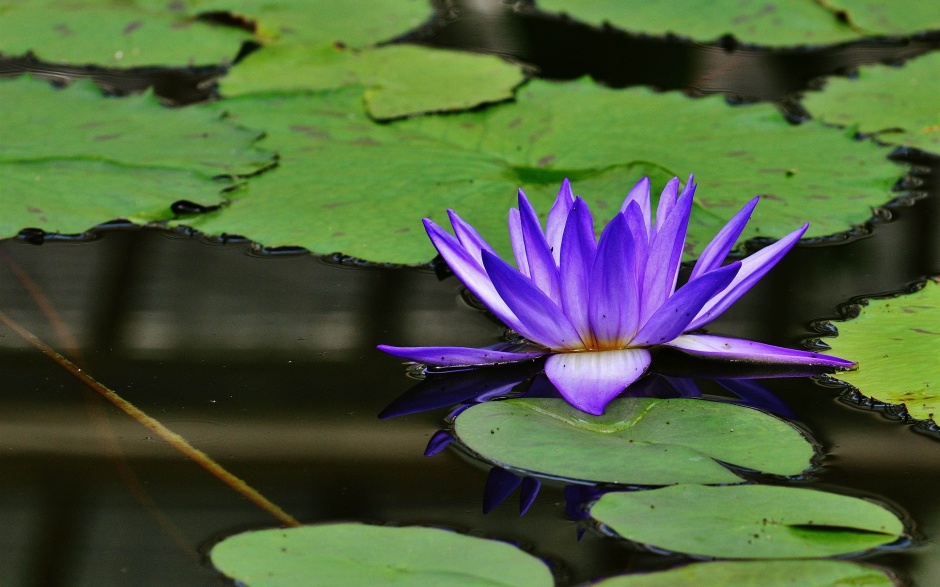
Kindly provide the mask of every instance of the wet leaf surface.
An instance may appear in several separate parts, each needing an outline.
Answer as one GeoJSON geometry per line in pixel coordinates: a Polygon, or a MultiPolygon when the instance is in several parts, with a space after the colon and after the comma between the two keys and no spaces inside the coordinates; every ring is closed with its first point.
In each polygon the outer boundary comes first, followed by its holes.
{"type": "Polygon", "coordinates": [[[814,453],[813,447],[796,428],[782,420],[754,409],[722,403],[693,399],[674,399],[627,398],[612,401],[603,416],[590,417],[558,399],[519,399],[478,404],[461,413],[455,421],[455,435],[475,453],[495,464],[540,475],[584,481],[641,485],[665,485],[679,483],[735,483],[743,480],[718,462],[779,475],[798,475],[809,466],[814,453]]]}
{"type": "Polygon", "coordinates": [[[171,203],[184,199],[204,204],[217,204],[224,198],[219,192],[232,182],[213,178],[251,173],[273,162],[272,154],[254,147],[258,133],[222,121],[216,113],[195,109],[165,109],[151,94],[120,99],[103,97],[90,81],[81,81],[66,89],[57,90],[42,81],[26,78],[0,82],[3,145],[0,149],[0,169],[4,198],[0,204],[0,234],[8,236],[28,226],[51,232],[76,233],[115,218],[131,218],[141,222],[169,218],[171,203]]]}
{"type": "Polygon", "coordinates": [[[940,154],[940,53],[933,53],[907,62],[901,67],[878,65],[862,68],[854,79],[833,78],[828,81],[823,91],[807,94],[803,104],[813,116],[825,122],[852,127],[863,133],[877,133],[878,140],[917,148],[940,154]]]}
{"type": "Polygon", "coordinates": [[[940,284],[929,280],[923,289],[913,294],[882,300],[871,300],[858,317],[838,324],[839,336],[828,340],[834,353],[851,358],[860,364],[856,370],[840,373],[836,377],[853,385],[864,395],[889,404],[903,404],[913,419],[937,421],[937,416],[940,411],[940,338],[940,284]]]}
{"type": "Polygon", "coordinates": [[[135,3],[104,0],[32,0],[10,3],[2,9],[4,23],[0,30],[0,51],[8,55],[20,55],[30,51],[49,62],[81,65],[91,63],[106,66],[126,67],[163,64],[180,66],[230,63],[238,53],[242,43],[252,37],[247,31],[200,22],[189,16],[167,8],[170,2],[135,3]]]}
{"type": "Polygon", "coordinates": [[[918,0],[893,0],[889,2],[882,0],[826,0],[825,4],[836,13],[843,12],[852,25],[866,34],[887,35],[902,35],[924,31],[940,29],[940,12],[935,4],[918,0]]]}
{"type": "Polygon", "coordinates": [[[641,573],[612,577],[593,584],[599,587],[673,587],[679,585],[694,585],[700,587],[724,587],[728,586],[743,587],[889,587],[896,584],[882,570],[846,561],[812,560],[796,561],[746,561],[699,563],[659,572],[641,573]]]}
{"type": "Polygon", "coordinates": [[[357,50],[340,49],[334,45],[319,46],[303,45],[276,45],[257,52],[236,67],[221,82],[221,91],[227,96],[289,90],[320,90],[363,85],[365,108],[374,119],[387,119],[429,112],[463,110],[481,105],[511,99],[514,88],[525,80],[521,68],[495,57],[405,45],[395,45],[357,50]]]}
{"type": "Polygon", "coordinates": [[[346,523],[248,532],[229,537],[213,547],[210,556],[213,564],[226,575],[249,587],[273,587],[345,585],[408,585],[429,586],[448,585],[472,587],[497,586],[550,586],[554,583],[548,567],[538,559],[504,542],[484,539],[435,528],[409,527],[385,527],[346,523]]]}
{"type": "Polygon", "coordinates": [[[651,174],[657,194],[669,177],[696,172],[698,187],[686,252],[692,257],[746,201],[758,194],[764,196],[743,237],[782,235],[811,220],[810,237],[832,234],[868,219],[871,207],[885,202],[902,168],[884,158],[888,150],[815,122],[791,127],[771,105],[730,107],[717,97],[694,100],[675,93],[657,94],[645,89],[609,90],[586,80],[560,84],[535,80],[518,90],[516,102],[475,112],[417,118],[377,126],[361,111],[362,90],[355,87],[304,95],[235,98],[210,106],[230,113],[236,123],[268,132],[262,145],[281,154],[280,168],[253,179],[226,210],[193,221],[193,226],[209,233],[235,232],[269,245],[300,245],[321,253],[340,251],[366,260],[405,263],[424,263],[435,255],[419,224],[422,216],[446,223],[445,208],[454,208],[503,254],[509,253],[505,211],[515,203],[517,187],[523,187],[540,212],[547,212],[563,177],[570,177],[576,190],[605,221],[618,209],[625,194],[638,178],[651,174]]]}
{"type": "Polygon", "coordinates": [[[832,556],[863,551],[893,542],[904,533],[903,524],[895,515],[880,505],[861,499],[809,489],[779,486],[753,485],[713,487],[698,485],[677,485],[654,490],[604,494],[591,509],[591,516],[624,538],[666,550],[693,555],[723,558],[799,558],[832,556]]]}

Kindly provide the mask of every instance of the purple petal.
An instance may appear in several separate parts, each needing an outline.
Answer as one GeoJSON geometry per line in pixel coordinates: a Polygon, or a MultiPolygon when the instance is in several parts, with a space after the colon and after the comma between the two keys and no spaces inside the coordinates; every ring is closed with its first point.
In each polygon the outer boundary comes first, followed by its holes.
{"type": "Polygon", "coordinates": [[[508,224],[510,238],[516,264],[520,272],[527,277],[530,277],[530,271],[528,265],[520,214],[517,208],[511,208],[509,211],[508,224]]]}
{"type": "Polygon", "coordinates": [[[639,317],[639,304],[635,270],[635,261],[632,237],[626,217],[619,212],[605,228],[599,242],[591,272],[590,293],[588,303],[588,314],[595,343],[602,348],[622,348],[632,339],[637,330],[639,317]]]}
{"type": "Polygon", "coordinates": [[[484,489],[483,504],[483,513],[487,514],[501,503],[522,483],[522,479],[513,473],[497,466],[492,468],[489,473],[484,489]]]}
{"type": "Polygon", "coordinates": [[[642,212],[638,204],[634,202],[629,205],[625,213],[633,240],[636,267],[635,272],[637,276],[637,286],[642,292],[642,281],[645,271],[647,261],[649,254],[649,236],[645,226],[642,212]]]}
{"type": "Polygon", "coordinates": [[[657,217],[658,230],[652,240],[643,279],[643,293],[641,297],[641,323],[645,322],[666,300],[674,292],[683,250],[694,195],[691,191],[678,200],[672,214],[660,225],[657,217]]]}
{"type": "Polygon", "coordinates": [[[560,288],[558,270],[553,254],[540,225],[536,212],[521,190],[519,190],[519,210],[529,272],[529,276],[536,285],[557,304],[561,304],[560,288]]]}
{"type": "Polygon", "coordinates": [[[489,277],[483,268],[461,244],[458,240],[429,219],[424,219],[424,224],[428,235],[433,244],[457,277],[484,305],[504,323],[515,330],[519,322],[513,313],[498,294],[489,277]]]}
{"type": "Polygon", "coordinates": [[[652,232],[651,208],[650,195],[650,181],[648,177],[644,177],[635,184],[626,197],[620,211],[625,212],[632,203],[636,202],[639,207],[642,214],[647,233],[647,239],[652,232]]]}
{"type": "Polygon", "coordinates": [[[520,493],[519,505],[520,511],[520,516],[525,514],[530,508],[537,496],[541,487],[541,482],[536,478],[527,476],[523,478],[520,493]]]}
{"type": "Polygon", "coordinates": [[[774,346],[748,340],[711,335],[684,335],[664,344],[699,356],[762,363],[816,365],[843,368],[853,367],[857,363],[836,357],[807,351],[774,346]]]}
{"type": "Polygon", "coordinates": [[[723,262],[739,237],[749,220],[754,209],[761,198],[755,197],[738,212],[719,232],[704,249],[700,257],[696,263],[690,276],[690,280],[695,278],[704,273],[719,267],[723,262]]]}
{"type": "Polygon", "coordinates": [[[550,356],[546,361],[545,374],[569,403],[578,409],[594,415],[602,414],[607,404],[644,373],[651,361],[650,352],[644,349],[622,349],[605,351],[561,353],[550,356]]]}
{"type": "Polygon", "coordinates": [[[782,238],[778,241],[746,258],[741,261],[741,269],[736,277],[726,289],[720,292],[703,307],[686,330],[693,330],[699,328],[715,319],[743,295],[758,281],[792,248],[810,226],[806,225],[782,238]]]}
{"type": "Polygon", "coordinates": [[[475,366],[518,362],[542,356],[546,353],[534,352],[508,352],[477,348],[440,346],[420,347],[398,347],[387,345],[377,345],[378,350],[406,360],[425,364],[431,366],[451,367],[464,366],[475,366]]]}
{"type": "Polygon", "coordinates": [[[655,226],[657,231],[661,230],[677,203],[680,182],[678,177],[672,177],[667,183],[662,191],[657,205],[655,226]]]}
{"type": "Polygon", "coordinates": [[[631,343],[634,346],[663,344],[679,336],[686,330],[701,308],[710,298],[730,284],[741,267],[739,262],[712,271],[689,282],[682,287],[659,308],[641,328],[631,343]]]}
{"type": "Polygon", "coordinates": [[[462,219],[452,210],[448,209],[447,212],[456,235],[461,244],[471,255],[477,262],[481,262],[480,257],[480,251],[485,250],[495,252],[493,248],[485,241],[473,227],[462,219]]]}
{"type": "Polygon", "coordinates": [[[517,318],[518,324],[517,331],[528,340],[555,350],[583,348],[583,344],[577,331],[559,307],[532,282],[497,256],[483,251],[483,264],[496,290],[517,318]]]}
{"type": "Polygon", "coordinates": [[[562,307],[564,313],[571,321],[583,341],[591,343],[593,339],[588,314],[588,301],[590,289],[591,270],[594,260],[597,244],[595,240],[593,220],[588,206],[581,198],[577,198],[569,214],[562,241],[561,249],[560,280],[562,307]]]}
{"type": "Polygon", "coordinates": [[[454,436],[449,431],[443,430],[439,430],[433,434],[426,447],[424,454],[427,457],[433,456],[441,452],[455,440],[454,436]]]}
{"type": "Polygon", "coordinates": [[[548,244],[552,251],[557,266],[560,262],[561,246],[564,232],[569,214],[575,199],[571,189],[569,180],[565,178],[562,183],[555,201],[548,215],[545,233],[548,244]]]}

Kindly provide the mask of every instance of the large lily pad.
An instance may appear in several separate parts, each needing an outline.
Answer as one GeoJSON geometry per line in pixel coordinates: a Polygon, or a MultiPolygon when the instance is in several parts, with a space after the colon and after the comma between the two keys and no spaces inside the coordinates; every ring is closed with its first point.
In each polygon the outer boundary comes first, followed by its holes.
{"type": "Polygon", "coordinates": [[[30,0],[8,3],[0,9],[4,23],[0,30],[0,51],[8,55],[17,55],[32,51],[39,57],[47,61],[80,65],[89,63],[108,66],[126,67],[148,65],[194,65],[228,63],[239,53],[242,42],[252,37],[247,31],[209,24],[164,8],[170,2],[162,2],[162,6],[143,7],[138,4],[113,0],[30,0]]]}
{"type": "Polygon", "coordinates": [[[859,362],[858,369],[838,374],[838,378],[855,386],[864,395],[889,404],[903,404],[912,418],[937,422],[940,409],[940,284],[929,280],[923,289],[911,295],[881,300],[872,300],[857,318],[838,324],[839,336],[830,340],[832,352],[859,362]]]}
{"type": "Polygon", "coordinates": [[[170,205],[181,198],[204,204],[220,203],[220,191],[232,182],[218,180],[214,177],[248,174],[274,162],[271,154],[254,148],[258,134],[221,120],[217,113],[196,109],[168,110],[151,95],[117,99],[104,97],[90,81],[79,82],[67,89],[57,91],[44,82],[28,78],[0,82],[0,110],[5,114],[0,121],[0,190],[5,195],[0,204],[0,235],[9,236],[28,226],[52,232],[76,233],[113,218],[125,217],[143,221],[170,217],[170,205]]]}
{"type": "Polygon", "coordinates": [[[803,103],[812,115],[826,122],[854,127],[865,133],[879,132],[878,140],[910,146],[940,154],[940,53],[933,53],[910,61],[900,68],[878,65],[862,68],[856,79],[831,78],[824,91],[809,93],[803,103]]]}
{"type": "Polygon", "coordinates": [[[247,587],[304,587],[346,585],[379,585],[495,587],[500,586],[550,586],[554,583],[548,567],[539,560],[504,542],[483,539],[434,528],[410,527],[382,527],[351,523],[248,532],[227,538],[212,548],[210,555],[213,564],[224,573],[247,587]]]}
{"type": "Polygon", "coordinates": [[[757,485],[731,486],[677,485],[654,490],[605,494],[591,508],[591,516],[624,538],[666,550],[701,556],[739,559],[762,558],[804,558],[833,556],[863,551],[894,542],[904,534],[903,524],[895,515],[880,505],[861,499],[804,488],[757,485]]]}
{"type": "Polygon", "coordinates": [[[726,561],[692,564],[665,571],[624,575],[609,578],[592,584],[596,587],[673,587],[679,585],[694,585],[698,587],[847,587],[890,587],[896,584],[880,569],[845,561],[821,560],[809,560],[791,561],[781,560],[777,561],[726,561]]]}
{"type": "Polygon", "coordinates": [[[226,109],[239,124],[267,130],[266,146],[280,151],[280,168],[252,180],[224,211],[192,220],[194,226],[209,233],[235,232],[269,245],[302,245],[318,253],[342,252],[374,261],[417,263],[428,261],[434,254],[419,225],[422,215],[446,223],[445,208],[455,208],[505,255],[510,251],[505,223],[507,209],[515,203],[515,189],[522,186],[540,211],[547,212],[562,179],[568,176],[599,216],[612,215],[633,183],[645,174],[661,187],[670,176],[697,172],[699,207],[693,212],[687,254],[693,257],[730,216],[757,193],[764,196],[744,236],[781,236],[811,219],[810,235],[824,235],[844,230],[869,218],[870,208],[886,201],[902,168],[885,159],[886,149],[815,122],[793,127],[769,104],[730,108],[718,97],[693,100],[676,93],[658,94],[645,89],[611,90],[588,81],[557,83],[534,80],[516,92],[518,101],[468,113],[414,118],[379,126],[361,112],[362,89],[346,88],[307,95],[237,97],[211,106],[226,109]]]}
{"type": "Polygon", "coordinates": [[[262,92],[292,90],[320,90],[351,86],[365,86],[364,101],[369,114],[375,119],[388,119],[425,112],[462,110],[488,103],[510,99],[514,88],[525,79],[521,68],[496,57],[406,45],[395,45],[357,50],[351,50],[333,45],[322,46],[304,45],[274,45],[257,52],[236,67],[221,82],[221,91],[228,96],[262,92]]]}
{"type": "Polygon", "coordinates": [[[729,33],[744,42],[761,45],[818,45],[850,40],[858,37],[859,33],[824,8],[821,3],[807,0],[687,0],[676,2],[651,2],[639,0],[538,0],[537,7],[550,12],[565,12],[578,19],[599,25],[605,22],[631,32],[661,35],[670,33],[706,43],[729,33]]]}
{"type": "Polygon", "coordinates": [[[481,403],[461,413],[455,421],[455,434],[464,445],[487,461],[531,474],[584,481],[638,485],[665,485],[679,483],[734,483],[743,481],[718,461],[778,475],[798,475],[809,466],[815,450],[802,433],[784,421],[755,409],[723,403],[692,399],[627,398],[613,401],[601,417],[587,416],[560,399],[521,399],[481,403]]]}

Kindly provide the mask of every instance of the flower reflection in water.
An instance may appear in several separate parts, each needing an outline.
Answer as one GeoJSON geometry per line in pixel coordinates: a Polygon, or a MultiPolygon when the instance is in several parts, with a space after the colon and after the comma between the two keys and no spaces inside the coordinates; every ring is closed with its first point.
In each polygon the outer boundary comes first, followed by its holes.
{"type": "Polygon", "coordinates": [[[696,187],[691,176],[681,193],[678,177],[669,181],[661,194],[653,218],[648,177],[638,181],[597,241],[592,214],[584,200],[574,196],[566,179],[543,227],[524,193],[519,192],[518,209],[510,209],[509,228],[517,269],[502,260],[476,230],[449,209],[454,236],[426,218],[425,227],[434,246],[461,281],[490,311],[529,343],[521,348],[409,347],[379,346],[380,350],[401,358],[433,366],[449,367],[511,363],[545,356],[545,373],[568,403],[585,412],[599,416],[610,401],[647,372],[651,362],[650,348],[665,346],[711,358],[762,363],[814,365],[845,368],[855,363],[835,357],[727,337],[696,333],[739,299],[790,250],[808,228],[807,224],[741,261],[722,265],[741,234],[760,198],[751,199],[705,247],[686,284],[676,288],[696,187]]]}

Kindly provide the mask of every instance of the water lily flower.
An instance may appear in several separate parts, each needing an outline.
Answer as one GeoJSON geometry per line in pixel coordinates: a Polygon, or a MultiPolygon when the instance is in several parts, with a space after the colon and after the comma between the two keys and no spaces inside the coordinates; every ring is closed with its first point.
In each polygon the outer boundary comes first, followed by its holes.
{"type": "Polygon", "coordinates": [[[670,180],[662,191],[653,218],[648,177],[641,180],[629,191],[621,208],[597,239],[589,206],[575,195],[565,179],[543,228],[532,205],[520,189],[517,208],[509,211],[509,229],[516,268],[500,258],[479,233],[452,210],[448,210],[454,236],[427,218],[423,222],[431,241],[457,277],[492,313],[531,344],[527,348],[403,347],[380,345],[379,350],[407,360],[439,367],[477,366],[524,361],[545,356],[545,374],[570,404],[585,412],[599,416],[610,401],[646,372],[651,362],[650,347],[665,346],[704,357],[753,362],[848,368],[855,363],[836,357],[716,335],[693,333],[719,316],[767,273],[806,232],[807,224],[741,261],[722,265],[743,230],[760,198],[751,199],[718,233],[704,249],[685,285],[676,289],[677,279],[696,187],[692,175],[682,191],[677,177],[670,180]]]}

